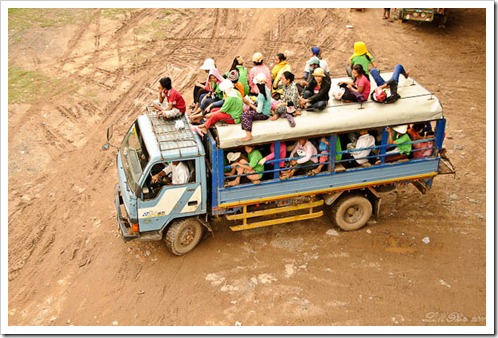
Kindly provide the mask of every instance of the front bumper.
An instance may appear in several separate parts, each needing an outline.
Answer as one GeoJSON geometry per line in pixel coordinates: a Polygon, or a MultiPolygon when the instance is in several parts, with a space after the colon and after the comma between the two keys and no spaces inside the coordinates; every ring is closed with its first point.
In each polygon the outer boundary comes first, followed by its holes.
{"type": "Polygon", "coordinates": [[[122,201],[119,184],[116,184],[115,189],[115,195],[114,193],[115,200],[116,214],[117,218],[118,232],[125,242],[138,238],[140,236],[137,234],[133,234],[131,230],[131,225],[128,219],[123,216],[121,210],[122,201]]]}

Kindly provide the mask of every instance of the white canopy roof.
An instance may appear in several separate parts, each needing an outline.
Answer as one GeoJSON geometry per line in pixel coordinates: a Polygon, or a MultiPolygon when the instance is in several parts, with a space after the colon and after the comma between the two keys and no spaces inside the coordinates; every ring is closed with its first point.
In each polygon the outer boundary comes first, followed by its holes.
{"type": "MultiPolygon", "coordinates": [[[[382,104],[375,102],[370,99],[362,104],[358,103],[345,103],[334,100],[331,94],[327,109],[319,112],[310,112],[303,110],[302,115],[295,118],[296,126],[292,129],[287,120],[283,118],[273,121],[254,121],[252,131],[253,139],[245,144],[240,140],[246,135],[240,124],[228,125],[216,124],[219,146],[221,148],[231,148],[246,144],[261,144],[281,140],[296,139],[300,137],[310,137],[324,134],[337,133],[348,131],[398,125],[439,119],[443,117],[442,107],[438,99],[423,87],[411,78],[406,79],[400,75],[398,90],[401,99],[391,104],[382,104]]],[[[338,89],[337,82],[351,80],[348,78],[332,79],[331,92],[338,89]]],[[[385,80],[390,78],[393,73],[383,73],[382,76],[385,80]]],[[[371,80],[371,92],[376,88],[375,81],[371,80]]]]}

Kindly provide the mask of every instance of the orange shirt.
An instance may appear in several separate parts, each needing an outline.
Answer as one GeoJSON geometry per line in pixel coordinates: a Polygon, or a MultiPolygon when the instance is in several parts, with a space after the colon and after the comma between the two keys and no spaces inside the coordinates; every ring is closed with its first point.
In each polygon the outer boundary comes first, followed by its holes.
{"type": "Polygon", "coordinates": [[[244,87],[242,83],[241,82],[237,82],[234,84],[234,88],[238,90],[240,92],[242,99],[244,96],[244,87]]]}

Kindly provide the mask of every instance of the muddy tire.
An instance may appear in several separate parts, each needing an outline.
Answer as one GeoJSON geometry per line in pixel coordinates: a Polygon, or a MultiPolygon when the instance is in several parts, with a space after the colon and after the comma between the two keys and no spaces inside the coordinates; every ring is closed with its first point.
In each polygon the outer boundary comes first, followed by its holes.
{"type": "Polygon", "coordinates": [[[202,238],[204,228],[196,219],[192,218],[185,219],[174,221],[168,229],[164,240],[169,251],[173,254],[179,256],[186,254],[195,248],[202,238]]]}
{"type": "Polygon", "coordinates": [[[362,228],[369,220],[372,215],[372,205],[368,198],[362,195],[356,194],[342,196],[342,197],[333,204],[330,210],[330,214],[333,224],[345,231],[350,231],[362,228]]]}

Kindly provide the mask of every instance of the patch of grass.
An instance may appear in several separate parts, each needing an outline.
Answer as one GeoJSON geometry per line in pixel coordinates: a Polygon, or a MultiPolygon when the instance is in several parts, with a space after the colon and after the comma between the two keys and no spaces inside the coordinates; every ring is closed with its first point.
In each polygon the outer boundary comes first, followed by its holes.
{"type": "Polygon", "coordinates": [[[13,40],[17,41],[22,39],[23,34],[27,29],[38,28],[56,28],[66,26],[84,20],[86,20],[91,13],[91,9],[54,8],[53,8],[8,8],[8,22],[9,40],[13,40]]]}
{"type": "Polygon", "coordinates": [[[63,80],[51,78],[37,72],[23,69],[19,67],[14,66],[8,68],[8,100],[9,104],[14,103],[30,103],[42,98],[47,97],[54,96],[61,93],[63,87],[69,90],[70,86],[66,86],[63,80]]]}
{"type": "Polygon", "coordinates": [[[87,19],[91,12],[91,9],[54,8],[9,8],[8,12],[9,26],[9,30],[13,29],[33,27],[36,26],[44,28],[51,27],[60,27],[80,21],[83,19],[87,19]]]}
{"type": "Polygon", "coordinates": [[[105,8],[107,9],[102,9],[101,14],[102,16],[111,20],[119,20],[123,19],[127,16],[133,12],[138,10],[139,9],[127,8],[105,8]]]}

